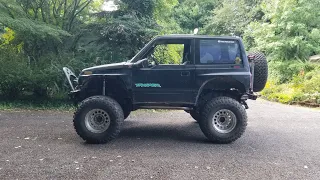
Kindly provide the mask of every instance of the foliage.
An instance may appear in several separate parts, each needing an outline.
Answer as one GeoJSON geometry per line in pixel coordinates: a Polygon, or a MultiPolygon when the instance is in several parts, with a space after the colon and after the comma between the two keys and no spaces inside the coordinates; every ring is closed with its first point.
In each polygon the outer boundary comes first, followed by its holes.
{"type": "Polygon", "coordinates": [[[223,35],[231,35],[242,36],[244,32],[247,28],[247,25],[254,21],[262,19],[263,14],[261,11],[259,4],[260,4],[261,0],[226,0],[221,3],[219,7],[213,10],[213,15],[209,17],[208,22],[205,27],[206,33],[212,34],[223,35]]]}
{"type": "MultiPolygon", "coordinates": [[[[268,56],[270,72],[270,80],[262,93],[265,97],[285,103],[291,103],[297,101],[319,101],[319,65],[306,62],[310,55],[320,54],[320,1],[316,0],[203,0],[199,1],[187,0],[114,0],[119,9],[112,11],[105,11],[100,8],[105,0],[0,0],[0,96],[12,99],[23,99],[29,96],[37,100],[50,99],[64,99],[69,89],[62,71],[62,67],[66,66],[78,73],[85,67],[128,60],[149,41],[156,35],[185,33],[190,35],[196,27],[200,29],[199,34],[226,35],[234,35],[242,37],[245,42],[247,50],[257,50],[265,52],[268,56]]],[[[161,63],[176,64],[181,62],[183,49],[180,45],[169,45],[160,50],[155,52],[161,63]]]]}
{"type": "Polygon", "coordinates": [[[254,39],[254,43],[255,49],[264,51],[273,59],[281,60],[300,59],[306,59],[310,56],[315,54],[320,53],[319,38],[320,40],[320,19],[318,18],[320,14],[320,1],[316,0],[264,0],[261,6],[265,15],[263,19],[265,21],[257,22],[252,22],[246,32],[246,38],[250,39],[254,39]]]}
{"type": "Polygon", "coordinates": [[[152,18],[153,12],[155,5],[154,1],[122,1],[118,2],[119,6],[119,10],[112,12],[103,12],[95,15],[100,19],[95,23],[89,24],[84,32],[84,36],[90,37],[89,43],[83,45],[81,50],[88,52],[91,46],[94,46],[98,56],[109,63],[127,60],[133,57],[137,52],[140,49],[158,33],[159,26],[157,25],[156,20],[152,18]]]}
{"type": "MultiPolygon", "coordinates": [[[[291,74],[292,78],[288,81],[284,82],[279,81],[279,77],[275,76],[271,76],[271,77],[267,84],[265,89],[261,93],[264,97],[270,100],[277,101],[283,103],[308,102],[310,104],[320,104],[320,64],[303,63],[285,63],[279,67],[282,67],[288,65],[295,68],[292,69],[298,69],[301,71],[291,74]]],[[[272,70],[278,70],[273,67],[272,70]]],[[[279,70],[282,71],[284,70],[279,70]]]]}
{"type": "Polygon", "coordinates": [[[7,46],[6,48],[1,48],[0,55],[1,53],[0,62],[1,67],[0,72],[0,89],[1,93],[6,95],[11,98],[17,98],[25,86],[28,82],[24,78],[29,76],[30,72],[30,69],[28,69],[28,63],[24,57],[20,54],[13,48],[7,46]]]}
{"type": "Polygon", "coordinates": [[[279,61],[275,61],[269,62],[270,74],[270,78],[275,79],[277,79],[278,83],[287,83],[291,81],[294,76],[300,73],[308,73],[308,72],[313,70],[316,66],[315,64],[309,63],[304,63],[306,62],[295,60],[297,61],[283,61],[285,62],[279,61]]]}
{"type": "Polygon", "coordinates": [[[180,64],[182,63],[182,59],[184,47],[182,44],[170,44],[166,45],[160,45],[156,46],[156,47],[153,54],[155,56],[152,58],[155,58],[159,64],[180,64]]]}
{"type": "Polygon", "coordinates": [[[155,6],[153,14],[153,16],[157,23],[161,28],[161,30],[157,33],[162,35],[165,34],[171,34],[184,33],[176,20],[173,16],[174,12],[176,7],[180,5],[179,1],[177,0],[157,0],[155,6]]]}
{"type": "Polygon", "coordinates": [[[20,109],[27,110],[49,110],[51,109],[65,111],[74,111],[75,108],[70,101],[63,99],[45,99],[47,100],[40,99],[40,100],[35,97],[31,97],[27,99],[13,100],[6,100],[0,101],[0,110],[8,110],[15,109],[22,110],[20,109]]]}
{"type": "MultiPolygon", "coordinates": [[[[2,47],[0,50],[1,55],[0,60],[0,64],[1,68],[0,73],[0,94],[5,95],[7,99],[18,99],[22,96],[27,95],[32,95],[36,97],[41,98],[58,97],[63,91],[63,95],[67,87],[63,84],[65,84],[63,75],[62,70],[63,65],[67,65],[67,62],[60,62],[64,64],[53,63],[49,66],[46,64],[38,64],[35,66],[31,66],[30,61],[26,58],[23,55],[13,48],[8,48],[8,47],[4,49],[2,47]]],[[[79,66],[74,64],[75,68],[79,66]]],[[[82,66],[81,69],[85,67],[86,66],[82,66]]]]}
{"type": "Polygon", "coordinates": [[[43,52],[55,51],[58,45],[62,43],[62,39],[70,35],[69,33],[51,25],[44,22],[38,21],[37,19],[29,17],[26,13],[25,7],[21,6],[17,1],[0,0],[0,25],[1,25],[14,31],[15,34],[14,41],[9,42],[14,45],[23,45],[23,49],[27,55],[34,60],[40,57],[43,52]]]}
{"type": "Polygon", "coordinates": [[[218,1],[214,0],[207,0],[197,1],[189,0],[185,0],[180,3],[180,4],[176,6],[175,10],[173,12],[173,16],[174,18],[185,33],[193,33],[193,30],[196,28],[202,29],[207,23],[207,20],[210,14],[210,10],[211,12],[215,7],[218,1]]]}
{"type": "Polygon", "coordinates": [[[32,0],[34,1],[26,0],[16,0],[16,2],[22,9],[25,14],[28,18],[36,20],[59,27],[65,31],[70,32],[74,29],[77,29],[76,26],[79,23],[77,17],[79,15],[94,1],[92,0],[32,0]]]}

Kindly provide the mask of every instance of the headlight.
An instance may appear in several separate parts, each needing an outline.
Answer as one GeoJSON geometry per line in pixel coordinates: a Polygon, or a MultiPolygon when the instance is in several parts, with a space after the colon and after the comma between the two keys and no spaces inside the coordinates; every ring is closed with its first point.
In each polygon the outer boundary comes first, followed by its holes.
{"type": "Polygon", "coordinates": [[[83,75],[91,75],[92,73],[92,71],[85,71],[84,70],[83,75]]]}

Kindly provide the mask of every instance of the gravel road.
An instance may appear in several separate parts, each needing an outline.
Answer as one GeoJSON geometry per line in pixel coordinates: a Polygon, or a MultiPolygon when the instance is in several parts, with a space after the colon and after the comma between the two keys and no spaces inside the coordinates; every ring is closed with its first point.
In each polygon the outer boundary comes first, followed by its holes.
{"type": "Polygon", "coordinates": [[[320,111],[316,109],[311,109],[293,106],[289,106],[260,100],[249,103],[250,108],[247,112],[249,117],[248,126],[244,136],[232,144],[222,145],[208,142],[198,126],[185,111],[171,111],[163,112],[141,111],[135,112],[125,122],[120,137],[108,144],[100,145],[86,144],[78,137],[73,128],[72,121],[72,112],[38,111],[0,111],[0,179],[122,179],[225,179],[320,179],[320,111]]]}

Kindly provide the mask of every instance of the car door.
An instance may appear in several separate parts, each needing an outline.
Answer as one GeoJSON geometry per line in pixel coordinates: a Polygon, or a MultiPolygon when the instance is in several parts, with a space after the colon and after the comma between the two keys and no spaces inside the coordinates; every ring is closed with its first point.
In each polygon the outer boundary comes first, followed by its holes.
{"type": "Polygon", "coordinates": [[[159,62],[162,64],[155,65],[145,68],[135,69],[133,72],[133,87],[134,101],[135,103],[156,104],[164,104],[168,103],[173,104],[192,104],[194,101],[194,88],[195,68],[192,56],[191,43],[183,47],[185,48],[181,59],[182,61],[176,64],[167,64],[164,62],[159,62]]]}

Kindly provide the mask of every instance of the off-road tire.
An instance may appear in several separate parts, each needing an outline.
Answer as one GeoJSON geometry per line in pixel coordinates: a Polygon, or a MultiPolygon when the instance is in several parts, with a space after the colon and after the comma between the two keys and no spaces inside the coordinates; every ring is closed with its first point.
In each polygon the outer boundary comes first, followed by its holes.
{"type": "Polygon", "coordinates": [[[123,123],[124,119],[123,111],[121,107],[118,102],[113,99],[109,97],[103,96],[94,96],[86,99],[82,101],[74,114],[74,118],[73,123],[74,123],[74,127],[78,135],[84,140],[89,143],[98,144],[106,143],[114,139],[119,135],[121,127],[123,123]],[[85,124],[85,117],[88,112],[93,109],[99,109],[103,110],[109,114],[110,120],[110,124],[107,130],[101,133],[94,133],[88,130],[85,124]]]}
{"type": "Polygon", "coordinates": [[[256,56],[255,57],[254,62],[254,74],[253,91],[255,92],[259,92],[263,90],[266,84],[268,77],[268,65],[266,57],[263,53],[259,52],[250,53],[250,55],[256,56]]]}
{"type": "Polygon", "coordinates": [[[204,107],[201,114],[202,118],[199,122],[200,127],[205,136],[211,141],[215,143],[221,143],[223,144],[230,143],[236,140],[241,137],[245,130],[247,125],[247,115],[245,110],[243,106],[237,101],[236,100],[229,97],[222,96],[220,97],[216,97],[209,101],[208,102],[204,107]],[[234,129],[230,132],[226,133],[222,133],[216,130],[213,125],[213,117],[215,113],[224,109],[231,111],[235,115],[236,119],[236,123],[234,129]]]}

